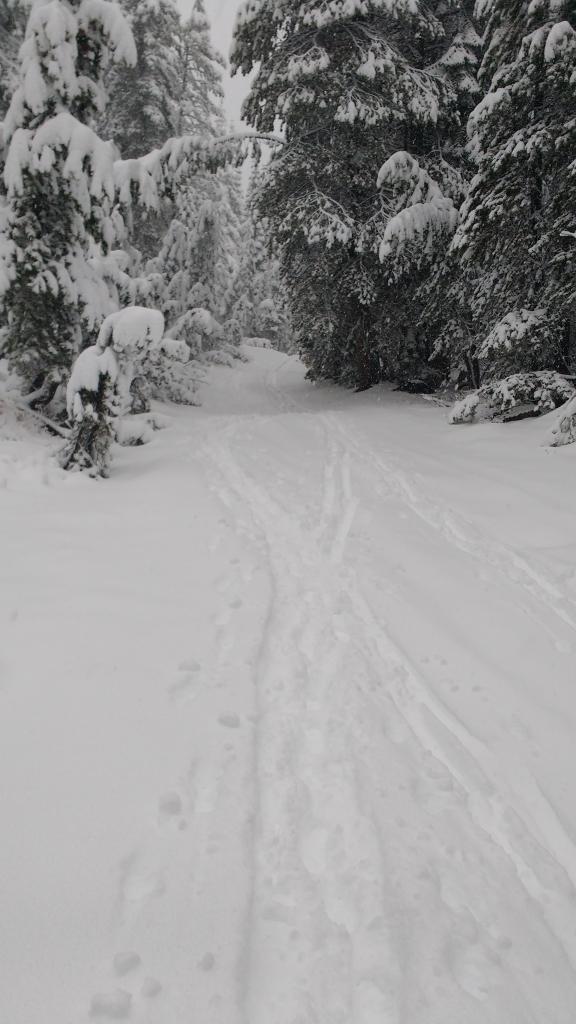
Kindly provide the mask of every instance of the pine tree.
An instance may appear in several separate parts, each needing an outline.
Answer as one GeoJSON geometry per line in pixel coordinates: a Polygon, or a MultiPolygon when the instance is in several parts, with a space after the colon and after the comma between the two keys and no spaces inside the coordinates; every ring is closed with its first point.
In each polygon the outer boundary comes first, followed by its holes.
{"type": "MultiPolygon", "coordinates": [[[[174,0],[119,0],[131,26],[137,51],[137,60],[135,66],[119,65],[111,69],[107,77],[108,102],[100,126],[101,133],[114,140],[124,159],[138,158],[161,147],[168,139],[180,133],[181,83],[179,79],[178,54],[180,19],[174,0]]],[[[135,249],[130,272],[140,274],[141,263],[157,255],[160,244],[171,217],[171,206],[165,202],[159,211],[145,211],[137,207],[129,219],[130,239],[135,249]]]]}
{"type": "MultiPolygon", "coordinates": [[[[378,253],[389,224],[407,206],[420,201],[408,185],[400,158],[387,166],[380,193],[375,183],[381,166],[396,153],[405,153],[417,177],[421,172],[450,208],[455,208],[462,195],[462,175],[455,163],[462,162],[460,106],[471,105],[474,53],[461,29],[458,5],[448,0],[424,4],[393,0],[372,0],[344,5],[309,0],[304,5],[265,2],[245,5],[237,24],[233,66],[247,73],[258,67],[245,115],[259,130],[271,130],[277,117],[283,122],[287,143],[273,159],[258,207],[261,215],[268,217],[280,252],[283,278],[290,294],[293,322],[312,375],[365,385],[397,371],[406,360],[427,358],[431,344],[419,329],[415,293],[430,268],[405,266],[401,275],[391,248],[378,253]]],[[[415,249],[423,238],[414,238],[415,249]]]]}
{"type": "MultiPolygon", "coordinates": [[[[223,168],[216,175],[202,172],[182,176],[174,193],[172,219],[162,240],[157,257],[150,264],[150,270],[162,280],[159,295],[159,303],[171,328],[178,323],[187,341],[194,345],[194,318],[186,318],[187,311],[199,307],[207,310],[219,321],[228,313],[232,283],[238,269],[239,221],[241,205],[239,173],[231,168],[223,168]]],[[[209,23],[201,0],[196,0],[189,19],[180,25],[178,40],[178,74],[180,98],[178,120],[179,132],[213,138],[222,133],[224,123],[222,75],[223,61],[210,42],[209,23]]]]}
{"type": "Polygon", "coordinates": [[[175,215],[163,240],[159,256],[151,265],[152,271],[160,274],[163,281],[160,303],[170,326],[192,307],[204,307],[218,319],[224,318],[229,310],[234,279],[238,273],[240,237],[238,206],[239,184],[236,171],[224,169],[215,175],[201,174],[191,175],[180,183],[175,195],[175,215]]]}
{"type": "MultiPolygon", "coordinates": [[[[286,349],[290,342],[290,332],[288,304],[280,274],[280,264],[275,252],[268,222],[257,217],[254,210],[249,208],[243,220],[239,267],[234,283],[234,302],[231,316],[239,322],[243,337],[267,338],[277,349],[286,349]]],[[[254,194],[257,188],[255,183],[254,194]]]]}
{"type": "Polygon", "coordinates": [[[81,345],[83,330],[90,330],[109,309],[109,296],[98,259],[114,244],[122,225],[115,207],[114,146],[101,140],[93,128],[104,101],[102,77],[109,60],[131,62],[136,58],[130,29],[117,4],[101,3],[96,6],[88,0],[56,0],[32,9],[22,50],[19,83],[4,123],[8,146],[6,166],[7,201],[0,230],[0,298],[7,321],[3,350],[29,384],[40,374],[66,372],[81,345]]]}
{"type": "Polygon", "coordinates": [[[17,0],[0,0],[0,122],[7,112],[16,83],[18,59],[18,51],[24,37],[25,19],[25,10],[17,0]]]}
{"type": "Polygon", "coordinates": [[[161,146],[169,138],[179,133],[179,108],[180,86],[177,57],[179,33],[179,18],[174,0],[122,0],[121,5],[131,26],[136,47],[137,59],[135,65],[123,65],[112,68],[107,79],[108,100],[104,120],[105,133],[114,140],[124,159],[142,156],[161,146]]]}
{"type": "Polygon", "coordinates": [[[485,376],[503,377],[515,371],[571,368],[576,356],[574,265],[574,212],[575,188],[572,168],[576,147],[576,102],[573,85],[576,50],[576,6],[572,0],[480,0],[478,7],[486,19],[486,50],[480,75],[488,90],[470,120],[471,142],[478,166],[463,213],[455,244],[472,288],[473,339],[485,376]]]}
{"type": "Polygon", "coordinates": [[[179,22],[176,40],[176,70],[178,85],[178,109],[176,123],[176,134],[211,135],[221,131],[223,124],[222,103],[224,95],[222,81],[223,59],[210,41],[210,26],[202,0],[195,0],[189,19],[179,22]]]}

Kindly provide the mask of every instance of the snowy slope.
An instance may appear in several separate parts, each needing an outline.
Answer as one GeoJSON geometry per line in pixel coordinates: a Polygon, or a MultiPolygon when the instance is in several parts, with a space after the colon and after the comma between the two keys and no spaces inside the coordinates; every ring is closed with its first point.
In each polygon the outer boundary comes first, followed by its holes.
{"type": "Polygon", "coordinates": [[[109,482],[66,476],[49,462],[50,443],[32,443],[16,430],[0,447],[0,624],[0,1024],[76,1024],[122,1020],[156,1024],[573,1024],[576,1003],[576,794],[572,785],[576,731],[576,628],[575,451],[541,449],[542,423],[449,428],[442,408],[382,389],[358,395],[306,383],[297,359],[256,349],[245,367],[215,369],[201,409],[170,409],[171,426],[145,448],[121,450],[109,482]]]}

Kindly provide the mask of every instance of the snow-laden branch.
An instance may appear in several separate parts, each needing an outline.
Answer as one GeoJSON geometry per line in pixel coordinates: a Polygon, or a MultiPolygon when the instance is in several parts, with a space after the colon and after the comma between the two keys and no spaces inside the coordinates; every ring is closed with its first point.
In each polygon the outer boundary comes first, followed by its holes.
{"type": "Polygon", "coordinates": [[[247,143],[259,143],[273,146],[284,145],[284,141],[279,135],[246,131],[215,138],[189,135],[169,139],[163,146],[142,157],[128,160],[119,159],[114,162],[114,179],[119,199],[126,204],[130,203],[133,187],[144,205],[154,207],[161,196],[169,192],[174,182],[184,175],[202,171],[214,171],[238,160],[242,155],[242,148],[247,143]]]}
{"type": "Polygon", "coordinates": [[[432,254],[441,238],[449,237],[456,228],[458,212],[452,198],[444,195],[440,186],[417,160],[405,151],[399,151],[391,156],[380,169],[376,186],[390,190],[392,208],[396,207],[394,214],[388,220],[379,249],[380,262],[396,261],[396,272],[413,262],[415,251],[419,262],[432,254]]]}

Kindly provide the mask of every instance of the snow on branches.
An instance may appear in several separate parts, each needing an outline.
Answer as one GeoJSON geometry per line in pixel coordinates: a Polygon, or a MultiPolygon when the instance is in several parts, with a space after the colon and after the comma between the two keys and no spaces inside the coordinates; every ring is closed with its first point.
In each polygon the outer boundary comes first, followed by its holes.
{"type": "Polygon", "coordinates": [[[212,171],[239,157],[242,141],[232,138],[223,139],[187,137],[172,140],[141,159],[121,160],[114,144],[101,138],[94,127],[104,107],[104,71],[111,62],[133,63],[137,57],[130,27],[119,5],[108,0],[51,0],[32,9],[21,54],[20,78],[3,126],[2,137],[6,151],[5,179],[6,199],[0,214],[0,297],[7,323],[3,349],[26,383],[32,384],[39,374],[65,375],[85,339],[118,304],[117,279],[110,290],[108,276],[101,270],[113,248],[122,248],[127,239],[126,211],[134,201],[154,210],[182,176],[201,170],[212,171]]]}
{"type": "Polygon", "coordinates": [[[135,306],[118,311],[106,317],[101,326],[96,343],[82,351],[75,361],[67,388],[67,411],[72,424],[71,435],[61,453],[60,462],[64,469],[86,469],[94,476],[107,476],[109,472],[111,447],[118,434],[120,418],[130,411],[132,403],[131,384],[137,376],[146,377],[154,366],[165,360],[188,361],[189,348],[181,341],[164,337],[164,319],[160,311],[135,306]]]}
{"type": "Polygon", "coordinates": [[[107,0],[82,0],[73,4],[55,0],[32,8],[21,53],[20,78],[4,123],[6,209],[0,246],[0,297],[8,321],[5,350],[11,361],[29,383],[42,373],[66,371],[81,344],[83,326],[93,326],[94,310],[106,311],[106,288],[90,260],[101,251],[106,252],[123,229],[122,218],[115,205],[114,148],[95,134],[93,124],[102,107],[104,96],[103,76],[106,66],[114,60],[134,61],[135,53],[130,28],[118,5],[107,0]]]}
{"type": "Polygon", "coordinates": [[[378,187],[385,188],[391,193],[390,206],[397,211],[387,221],[379,249],[379,256],[382,263],[386,263],[391,280],[398,279],[407,268],[429,262],[440,240],[449,238],[455,230],[458,218],[458,211],[452,199],[444,195],[439,185],[419,163],[415,158],[403,150],[392,155],[380,169],[377,180],[378,187]]]}
{"type": "Polygon", "coordinates": [[[524,373],[514,374],[502,380],[489,383],[470,393],[455,404],[450,413],[448,421],[452,424],[461,424],[481,420],[513,420],[542,415],[561,406],[574,395],[574,387],[566,378],[555,372],[545,371],[537,373],[524,373]]]}

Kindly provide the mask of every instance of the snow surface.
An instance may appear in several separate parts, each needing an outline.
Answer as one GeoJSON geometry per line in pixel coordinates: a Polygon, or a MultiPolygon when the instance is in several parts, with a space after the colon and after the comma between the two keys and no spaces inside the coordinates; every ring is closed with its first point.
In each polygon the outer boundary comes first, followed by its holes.
{"type": "Polygon", "coordinates": [[[576,1001],[576,791],[574,787],[576,579],[574,448],[541,449],[542,422],[451,428],[440,406],[379,388],[359,395],[306,383],[298,359],[253,348],[249,364],[211,369],[202,409],[164,408],[171,422],[146,448],[120,449],[107,483],[64,473],[49,458],[54,445],[1,418],[0,653],[0,983],[2,1024],[79,1024],[115,1020],[169,1024],[573,1024],[576,1001]]]}

